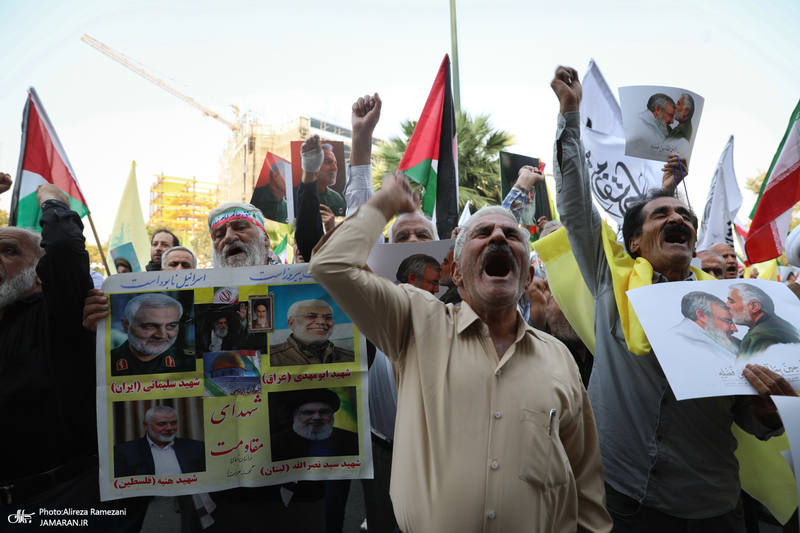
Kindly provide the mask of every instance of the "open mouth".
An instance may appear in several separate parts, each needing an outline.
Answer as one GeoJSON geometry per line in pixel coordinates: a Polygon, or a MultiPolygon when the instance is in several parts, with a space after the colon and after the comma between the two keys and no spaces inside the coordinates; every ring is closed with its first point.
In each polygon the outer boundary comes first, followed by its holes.
{"type": "Polygon", "coordinates": [[[492,244],[484,254],[482,264],[483,270],[486,275],[490,277],[494,277],[503,278],[513,271],[514,267],[514,259],[510,249],[507,245],[492,244]]]}
{"type": "Polygon", "coordinates": [[[238,246],[234,246],[227,250],[226,257],[233,257],[237,255],[245,253],[243,249],[238,246]]]}
{"type": "Polygon", "coordinates": [[[668,226],[664,231],[664,241],[671,244],[685,244],[689,241],[690,237],[690,232],[685,227],[679,226],[668,226]]]}

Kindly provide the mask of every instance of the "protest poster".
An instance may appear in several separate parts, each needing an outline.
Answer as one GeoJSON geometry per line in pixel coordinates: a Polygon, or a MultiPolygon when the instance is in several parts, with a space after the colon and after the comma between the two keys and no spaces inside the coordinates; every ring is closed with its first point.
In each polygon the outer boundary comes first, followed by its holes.
{"type": "Polygon", "coordinates": [[[450,272],[453,261],[452,252],[455,242],[454,238],[449,240],[394,244],[384,244],[374,247],[366,263],[372,271],[398,284],[407,283],[428,291],[445,303],[461,301],[454,286],[450,272]]]}
{"type": "Polygon", "coordinates": [[[205,270],[146,272],[109,277],[102,286],[109,300],[109,317],[98,324],[96,361],[101,494],[104,501],[135,496],[179,495],[308,480],[372,478],[366,346],[356,327],[321,286],[308,274],[308,265],[282,265],[205,270]],[[150,443],[162,449],[171,443],[178,463],[170,465],[153,458],[150,443]]]}
{"type": "MultiPolygon", "coordinates": [[[[502,197],[506,197],[518,178],[520,169],[527,165],[539,169],[544,173],[544,166],[537,158],[500,151],[500,158],[502,197]]],[[[548,220],[553,220],[554,216],[546,182],[544,181],[534,186],[535,200],[523,208],[521,215],[521,223],[528,228],[535,226],[539,217],[546,216],[548,220]]]]}
{"type": "Polygon", "coordinates": [[[294,218],[294,207],[293,202],[287,202],[286,190],[292,190],[294,186],[292,172],[292,167],[290,162],[268,151],[266,156],[253,192],[250,203],[260,209],[266,218],[284,224],[291,224],[294,218]]]}
{"type": "Polygon", "coordinates": [[[782,283],[754,279],[723,280],[661,283],[638,288],[626,293],[677,399],[756,394],[755,390],[742,374],[746,364],[760,364],[780,374],[794,387],[800,389],[800,300],[782,283]]]}
{"type": "MultiPolygon", "coordinates": [[[[346,203],[343,198],[346,183],[345,156],[344,143],[340,141],[321,140],[321,146],[324,156],[324,160],[318,174],[318,184],[323,184],[327,189],[319,192],[320,204],[330,207],[336,217],[344,217],[346,213],[346,203]]],[[[295,162],[292,166],[292,176],[294,187],[294,199],[296,208],[297,196],[297,188],[302,178],[301,153],[301,148],[303,141],[291,141],[291,159],[295,162]]]]}
{"type": "Polygon", "coordinates": [[[619,88],[620,101],[626,142],[624,155],[659,161],[667,161],[671,153],[678,153],[690,161],[692,150],[696,137],[704,103],[704,98],[689,90],[673,87],[651,86],[630,86],[619,88]]]}

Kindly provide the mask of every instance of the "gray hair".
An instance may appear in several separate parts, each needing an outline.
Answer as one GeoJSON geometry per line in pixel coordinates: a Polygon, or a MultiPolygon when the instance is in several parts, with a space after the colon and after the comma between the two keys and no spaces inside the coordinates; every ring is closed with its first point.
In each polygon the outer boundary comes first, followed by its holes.
{"type": "Polygon", "coordinates": [[[647,103],[647,109],[651,112],[655,112],[656,107],[659,107],[663,112],[666,108],[666,104],[675,105],[675,103],[673,99],[667,95],[662,93],[656,93],[650,97],[647,103]]]}
{"type": "Polygon", "coordinates": [[[414,254],[409,256],[400,263],[396,275],[396,279],[401,283],[408,283],[409,275],[413,273],[420,279],[424,277],[426,267],[430,266],[438,272],[441,272],[440,263],[434,258],[425,254],[414,254]]]}
{"type": "Polygon", "coordinates": [[[528,231],[518,226],[516,219],[509,210],[500,206],[488,206],[478,210],[477,212],[473,214],[463,226],[456,239],[454,254],[454,260],[458,260],[464,245],[467,239],[467,235],[470,227],[482,217],[490,215],[500,215],[505,216],[512,220],[516,226],[524,242],[528,243],[530,235],[528,231]]]}
{"type": "Polygon", "coordinates": [[[330,304],[324,300],[318,299],[309,299],[295,302],[290,307],[287,313],[287,320],[295,316],[299,308],[304,306],[311,307],[326,307],[331,310],[331,314],[333,312],[330,304]]]}
{"type": "Polygon", "coordinates": [[[415,211],[415,212],[400,213],[396,218],[395,221],[391,227],[389,233],[389,243],[395,243],[395,228],[399,221],[404,218],[411,216],[416,216],[421,218],[425,220],[430,227],[431,233],[434,240],[439,240],[438,234],[435,226],[430,218],[424,213],[415,211]]]}
{"type": "Polygon", "coordinates": [[[174,251],[183,251],[187,252],[192,256],[193,262],[193,268],[197,268],[197,259],[195,255],[192,251],[187,248],[180,246],[176,246],[169,249],[162,254],[162,258],[161,262],[162,270],[166,267],[167,262],[167,258],[170,253],[174,251]]]}
{"type": "Polygon", "coordinates": [[[558,220],[550,220],[543,225],[542,232],[542,237],[546,236],[551,232],[564,227],[562,223],[558,220]]]}
{"type": "Polygon", "coordinates": [[[159,308],[174,307],[179,310],[179,317],[183,315],[183,306],[175,299],[166,295],[158,293],[148,293],[136,297],[130,300],[126,305],[124,312],[124,317],[130,324],[142,308],[150,309],[151,308],[159,308]]]}
{"type": "Polygon", "coordinates": [[[152,423],[155,413],[169,413],[177,415],[176,410],[169,406],[163,405],[152,407],[146,411],[145,419],[148,424],[152,423]]]}
{"type": "Polygon", "coordinates": [[[724,263],[726,261],[725,260],[722,255],[716,252],[709,249],[705,249],[707,250],[698,251],[696,256],[702,259],[701,254],[717,258],[718,259],[724,263]]]}
{"type": "Polygon", "coordinates": [[[699,310],[709,317],[714,316],[711,305],[714,304],[726,308],[725,302],[716,296],[700,291],[693,291],[684,295],[681,301],[681,312],[683,316],[693,321],[697,321],[696,311],[699,310]]]}
{"type": "Polygon", "coordinates": [[[321,150],[333,152],[335,150],[334,149],[333,145],[326,143],[322,143],[320,146],[321,150]]]}
{"type": "Polygon", "coordinates": [[[689,109],[690,111],[686,119],[687,121],[692,119],[695,108],[693,97],[688,93],[682,93],[681,95],[684,99],[684,109],[689,109]]]}
{"type": "Polygon", "coordinates": [[[729,285],[729,290],[738,289],[744,303],[746,305],[755,300],[760,304],[762,312],[763,311],[770,314],[775,314],[774,303],[770,296],[761,289],[753,285],[745,283],[738,283],[729,285]]]}

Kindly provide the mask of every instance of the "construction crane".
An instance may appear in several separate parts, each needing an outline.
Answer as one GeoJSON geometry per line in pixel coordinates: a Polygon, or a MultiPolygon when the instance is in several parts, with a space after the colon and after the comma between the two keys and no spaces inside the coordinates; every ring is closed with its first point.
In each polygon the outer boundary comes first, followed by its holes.
{"type": "MultiPolygon", "coordinates": [[[[213,111],[202,105],[190,97],[180,92],[152,74],[148,72],[123,55],[114,51],[105,45],[85,34],[80,39],[97,50],[157,85],[188,103],[201,111],[206,115],[211,117],[223,123],[233,131],[239,130],[239,125],[229,121],[213,111]]],[[[239,110],[236,106],[232,106],[236,113],[238,119],[239,110]]]]}

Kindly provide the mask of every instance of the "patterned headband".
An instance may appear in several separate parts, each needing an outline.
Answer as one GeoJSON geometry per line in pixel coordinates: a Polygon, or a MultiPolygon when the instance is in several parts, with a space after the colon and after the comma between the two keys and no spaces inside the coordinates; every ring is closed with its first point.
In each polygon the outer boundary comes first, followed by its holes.
{"type": "Polygon", "coordinates": [[[242,208],[234,207],[219,214],[210,221],[209,225],[212,235],[216,228],[226,223],[236,220],[246,220],[252,223],[260,229],[266,234],[266,230],[264,226],[264,220],[260,215],[242,208]]]}

